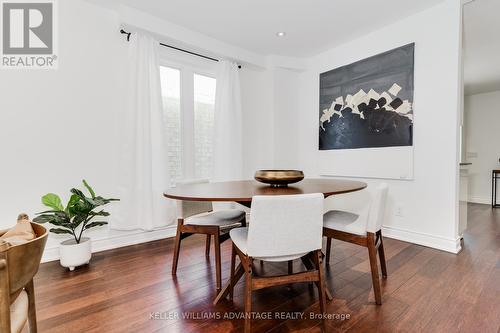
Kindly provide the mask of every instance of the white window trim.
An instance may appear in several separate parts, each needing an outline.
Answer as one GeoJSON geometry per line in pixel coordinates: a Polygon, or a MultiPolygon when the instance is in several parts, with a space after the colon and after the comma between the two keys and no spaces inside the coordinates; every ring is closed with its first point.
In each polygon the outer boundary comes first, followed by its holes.
{"type": "Polygon", "coordinates": [[[194,160],[195,143],[194,140],[194,74],[215,78],[216,62],[188,55],[179,54],[170,50],[161,49],[160,56],[160,66],[165,67],[169,67],[180,71],[180,124],[182,155],[181,161],[182,175],[182,179],[195,179],[194,160]]]}

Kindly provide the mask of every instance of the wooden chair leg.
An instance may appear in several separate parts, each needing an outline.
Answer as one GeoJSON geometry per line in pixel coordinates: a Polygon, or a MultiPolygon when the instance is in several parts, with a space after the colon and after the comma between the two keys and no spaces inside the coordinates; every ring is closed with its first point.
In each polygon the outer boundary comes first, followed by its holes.
{"type": "Polygon", "coordinates": [[[325,261],[327,265],[329,264],[330,260],[331,246],[332,238],[328,237],[327,238],[327,243],[326,248],[325,261]]]}
{"type": "Polygon", "coordinates": [[[235,246],[236,245],[232,244],[231,257],[230,280],[230,283],[229,298],[231,301],[233,300],[234,288],[235,265],[236,259],[236,251],[235,246]]]}
{"type": "Polygon", "coordinates": [[[220,232],[217,232],[214,236],[214,245],[216,264],[216,287],[217,291],[220,291],[222,287],[221,276],[221,259],[220,238],[220,232]]]}
{"type": "Polygon", "coordinates": [[[326,296],[325,279],[322,255],[321,250],[317,250],[314,254],[314,260],[317,271],[318,269],[318,274],[319,280],[317,286],[318,287],[319,299],[320,310],[322,314],[326,313],[326,296]]]}
{"type": "Polygon", "coordinates": [[[372,280],[373,287],[375,296],[376,304],[380,305],[382,304],[381,295],[381,291],[379,279],[379,274],[377,262],[377,251],[375,245],[375,238],[373,233],[368,233],[367,238],[367,244],[369,256],[371,270],[372,280]]]}
{"type": "Polygon", "coordinates": [[[206,239],[206,249],[205,253],[206,257],[209,257],[210,253],[210,247],[211,239],[211,235],[209,234],[207,234],[206,239]]]}
{"type": "Polygon", "coordinates": [[[251,261],[250,259],[245,268],[246,277],[245,296],[245,317],[244,332],[247,333],[251,333],[251,323],[252,301],[252,270],[251,261]]]}
{"type": "Polygon", "coordinates": [[[37,321],[36,317],[35,296],[33,280],[33,279],[26,285],[25,289],[27,293],[28,297],[28,314],[29,332],[32,333],[37,333],[37,321]]]}
{"type": "Polygon", "coordinates": [[[381,267],[382,275],[383,278],[387,278],[387,268],[386,264],[385,253],[384,249],[382,236],[381,231],[378,231],[377,234],[380,239],[380,244],[378,250],[379,258],[381,267]]]}
{"type": "Polygon", "coordinates": [[[172,270],[172,275],[176,275],[176,274],[178,263],[180,248],[182,231],[181,231],[183,223],[180,220],[178,223],[177,229],[175,242],[173,259],[172,270]]]}
{"type": "MultiPolygon", "coordinates": [[[[290,260],[287,262],[288,266],[288,275],[292,275],[293,273],[293,260],[290,260]]],[[[290,284],[289,283],[288,288],[292,288],[292,285],[294,284],[290,284]]]]}

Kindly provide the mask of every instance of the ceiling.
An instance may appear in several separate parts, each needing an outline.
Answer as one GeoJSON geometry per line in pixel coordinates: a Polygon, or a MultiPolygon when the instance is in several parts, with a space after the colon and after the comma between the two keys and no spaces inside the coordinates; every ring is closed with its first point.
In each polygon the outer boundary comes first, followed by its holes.
{"type": "Polygon", "coordinates": [[[405,17],[436,4],[442,0],[275,0],[105,0],[109,2],[115,2],[138,9],[187,28],[239,47],[265,55],[269,54],[300,57],[313,55],[405,17]],[[280,38],[275,36],[278,31],[285,31],[287,36],[280,38]]]}
{"type": "Polygon", "coordinates": [[[500,89],[500,21],[497,14],[500,13],[500,0],[476,0],[469,3],[464,6],[464,73],[465,93],[469,95],[478,93],[495,91],[500,89]]]}

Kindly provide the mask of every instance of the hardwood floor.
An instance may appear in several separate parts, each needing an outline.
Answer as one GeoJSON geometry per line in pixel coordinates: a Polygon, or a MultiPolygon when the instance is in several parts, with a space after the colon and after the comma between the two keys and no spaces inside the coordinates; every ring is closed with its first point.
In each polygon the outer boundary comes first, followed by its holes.
{"type": "MultiPolygon", "coordinates": [[[[388,268],[388,279],[382,282],[383,306],[375,306],[371,283],[370,267],[366,248],[334,240],[330,264],[326,269],[327,284],[333,291],[334,301],[327,303],[327,311],[339,317],[326,320],[325,332],[349,331],[354,332],[372,331],[389,332],[500,332],[500,209],[492,210],[489,206],[473,204],[469,206],[469,224],[463,251],[458,255],[384,238],[388,268]]],[[[174,240],[168,239],[94,254],[91,265],[70,272],[60,267],[58,262],[43,264],[35,280],[38,326],[40,332],[240,332],[243,327],[243,319],[221,319],[213,317],[243,313],[243,280],[235,287],[234,304],[226,300],[216,306],[211,306],[215,293],[215,273],[213,249],[209,260],[205,258],[205,236],[188,237],[182,244],[177,277],[172,277],[171,270],[174,240]],[[183,315],[191,315],[197,318],[183,319],[183,315]]],[[[264,315],[271,311],[271,318],[253,321],[253,332],[321,332],[321,320],[309,316],[319,312],[316,288],[304,283],[266,289],[255,292],[253,298],[254,310],[264,315]],[[302,321],[290,317],[301,312],[305,314],[302,321]]],[[[230,268],[230,241],[222,244],[222,269],[223,281],[227,280],[230,268]]],[[[267,263],[262,267],[256,262],[256,269],[263,273],[286,273],[288,265],[284,263],[267,263]]],[[[302,268],[298,260],[294,265],[294,272],[302,268]]]]}

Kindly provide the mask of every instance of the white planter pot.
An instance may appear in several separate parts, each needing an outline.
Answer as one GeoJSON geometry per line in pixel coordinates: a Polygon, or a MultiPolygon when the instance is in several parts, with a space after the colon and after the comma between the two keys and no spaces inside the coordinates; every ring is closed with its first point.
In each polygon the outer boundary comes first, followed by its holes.
{"type": "Polygon", "coordinates": [[[64,241],[60,243],[60,263],[63,267],[67,267],[72,271],[78,266],[88,264],[91,258],[91,242],[90,238],[82,237],[79,244],[76,243],[75,239],[71,239],[64,241]]]}

